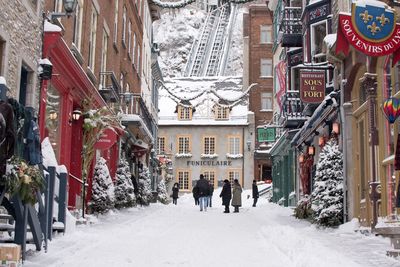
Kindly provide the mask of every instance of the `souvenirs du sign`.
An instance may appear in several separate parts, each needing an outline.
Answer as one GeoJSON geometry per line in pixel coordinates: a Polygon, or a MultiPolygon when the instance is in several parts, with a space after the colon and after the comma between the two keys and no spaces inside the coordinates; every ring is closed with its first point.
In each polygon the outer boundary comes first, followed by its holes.
{"type": "Polygon", "coordinates": [[[350,43],[355,49],[367,55],[376,57],[388,55],[394,53],[393,66],[400,58],[400,24],[396,24],[396,17],[395,10],[386,5],[385,3],[372,0],[360,0],[353,3],[352,6],[351,15],[343,14],[339,14],[339,27],[337,35],[336,53],[342,52],[346,55],[348,55],[350,43]]]}

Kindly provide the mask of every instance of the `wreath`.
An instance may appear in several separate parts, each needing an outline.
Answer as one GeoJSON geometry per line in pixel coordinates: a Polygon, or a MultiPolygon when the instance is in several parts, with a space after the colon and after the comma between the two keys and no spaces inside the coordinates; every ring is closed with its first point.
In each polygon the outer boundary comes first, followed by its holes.
{"type": "Polygon", "coordinates": [[[44,189],[45,184],[43,176],[41,172],[38,167],[33,166],[29,165],[23,160],[17,157],[13,157],[8,161],[7,171],[3,178],[1,182],[2,184],[6,188],[6,192],[12,196],[18,195],[23,203],[24,204],[35,204],[37,201],[37,194],[40,190],[44,189]]]}

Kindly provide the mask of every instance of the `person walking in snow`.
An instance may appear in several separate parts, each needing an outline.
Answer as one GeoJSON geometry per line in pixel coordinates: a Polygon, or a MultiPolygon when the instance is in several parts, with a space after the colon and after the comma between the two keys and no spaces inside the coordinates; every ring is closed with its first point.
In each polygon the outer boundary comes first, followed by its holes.
{"type": "Polygon", "coordinates": [[[259,197],[259,193],[256,180],[253,180],[252,189],[252,196],[254,200],[253,203],[253,207],[256,207],[256,203],[257,203],[259,197]]]}
{"type": "Polygon", "coordinates": [[[237,179],[235,179],[234,182],[232,196],[232,205],[234,208],[234,212],[237,213],[239,212],[239,208],[242,204],[241,201],[241,197],[242,189],[237,179]]]}
{"type": "Polygon", "coordinates": [[[195,205],[199,205],[199,188],[196,186],[194,186],[192,190],[193,196],[195,201],[195,205]]]}
{"type": "Polygon", "coordinates": [[[212,198],[214,190],[214,186],[210,183],[209,184],[209,196],[208,201],[209,207],[212,207],[212,198]]]}
{"type": "Polygon", "coordinates": [[[173,204],[177,205],[177,201],[179,192],[179,185],[180,184],[176,183],[173,185],[172,192],[173,204]]]}
{"type": "Polygon", "coordinates": [[[222,205],[226,206],[225,207],[225,209],[224,213],[228,213],[230,212],[229,208],[230,202],[232,196],[231,189],[231,185],[229,181],[230,180],[225,179],[224,182],[222,190],[220,194],[220,196],[222,199],[222,205]]]}
{"type": "Polygon", "coordinates": [[[205,179],[203,174],[200,174],[200,179],[198,180],[196,185],[199,189],[199,197],[200,207],[200,211],[207,211],[208,202],[209,190],[209,182],[205,179]]]}

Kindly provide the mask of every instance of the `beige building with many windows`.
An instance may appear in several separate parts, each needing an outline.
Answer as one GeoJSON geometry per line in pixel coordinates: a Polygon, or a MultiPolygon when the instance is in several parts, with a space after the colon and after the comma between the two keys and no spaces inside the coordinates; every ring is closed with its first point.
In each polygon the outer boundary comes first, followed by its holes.
{"type": "Polygon", "coordinates": [[[237,179],[244,188],[250,188],[253,178],[253,156],[251,152],[253,145],[253,114],[248,112],[247,106],[248,96],[248,90],[243,90],[241,77],[204,77],[202,78],[180,78],[167,80],[164,87],[160,90],[159,103],[160,112],[159,119],[158,154],[170,158],[172,162],[174,181],[179,183],[181,191],[190,191],[202,173],[216,188],[221,185],[224,179],[232,180],[237,179]]]}

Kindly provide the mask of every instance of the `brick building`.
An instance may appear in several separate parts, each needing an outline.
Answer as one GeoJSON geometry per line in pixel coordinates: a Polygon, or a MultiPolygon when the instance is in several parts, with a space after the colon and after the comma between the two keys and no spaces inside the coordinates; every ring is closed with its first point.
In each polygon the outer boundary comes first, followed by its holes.
{"type": "Polygon", "coordinates": [[[245,13],[243,21],[244,49],[244,89],[253,83],[257,83],[256,87],[250,91],[249,98],[249,110],[254,112],[255,127],[253,136],[255,144],[254,161],[254,178],[258,180],[267,180],[271,179],[271,163],[267,151],[269,144],[265,139],[258,138],[258,132],[263,131],[266,125],[272,122],[273,114],[273,58],[272,47],[273,43],[272,36],[272,15],[267,6],[264,4],[251,4],[248,9],[248,13],[245,13]]]}
{"type": "MultiPolygon", "coordinates": [[[[55,18],[51,21],[60,27],[59,33],[54,27],[45,27],[43,56],[49,58],[53,65],[53,76],[51,80],[43,84],[41,108],[41,137],[49,137],[55,151],[60,164],[65,164],[70,172],[70,195],[69,204],[74,207],[75,201],[75,196],[79,195],[81,186],[74,177],[81,177],[82,119],[77,121],[71,120],[71,114],[78,110],[82,110],[82,99],[89,99],[93,108],[108,107],[111,113],[123,113],[122,124],[126,126],[126,133],[110,133],[116,136],[110,144],[98,151],[97,155],[101,156],[107,160],[111,175],[114,176],[120,154],[124,155],[130,164],[132,172],[137,176],[139,166],[150,166],[150,153],[152,144],[156,134],[155,130],[155,122],[144,103],[141,93],[141,88],[143,65],[143,42],[144,22],[150,27],[152,20],[158,18],[157,7],[150,8],[144,0],[133,1],[123,0],[106,1],[102,0],[93,0],[87,1],[79,0],[74,16],[65,16],[61,18],[55,18]],[[48,118],[54,113],[58,114],[52,124],[48,118]]],[[[63,0],[47,0],[45,10],[49,12],[63,12],[63,0]]]]}

